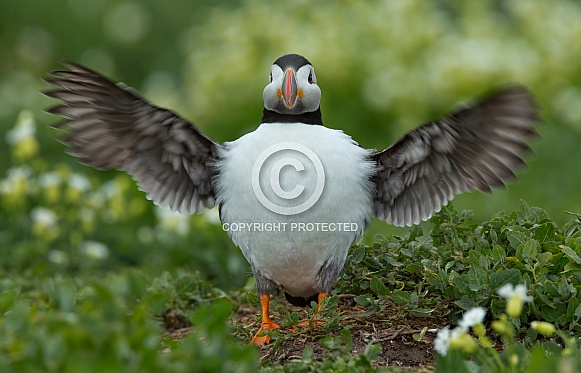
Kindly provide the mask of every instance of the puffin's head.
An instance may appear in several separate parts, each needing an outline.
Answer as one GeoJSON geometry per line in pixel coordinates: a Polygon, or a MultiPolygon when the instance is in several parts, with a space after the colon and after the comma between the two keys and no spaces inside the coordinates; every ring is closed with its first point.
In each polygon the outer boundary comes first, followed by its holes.
{"type": "Polygon", "coordinates": [[[272,66],[270,72],[270,82],[263,91],[264,103],[266,109],[282,114],[301,114],[316,111],[320,105],[321,92],[316,82],[316,78],[314,68],[307,59],[302,56],[295,54],[287,54],[277,59],[272,66]]]}

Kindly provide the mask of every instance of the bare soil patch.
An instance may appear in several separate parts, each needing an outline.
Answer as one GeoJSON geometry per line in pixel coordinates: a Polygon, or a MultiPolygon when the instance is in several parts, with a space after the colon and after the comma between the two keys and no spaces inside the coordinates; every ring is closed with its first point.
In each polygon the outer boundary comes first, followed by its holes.
{"type": "MultiPolygon", "coordinates": [[[[320,341],[324,336],[329,335],[339,336],[342,329],[348,326],[353,339],[352,355],[358,355],[363,353],[368,343],[381,343],[382,348],[380,357],[373,363],[378,366],[385,366],[409,368],[415,371],[423,371],[433,368],[435,357],[433,346],[435,336],[434,332],[426,332],[419,341],[414,338],[414,334],[420,334],[423,328],[434,329],[440,329],[449,322],[445,319],[440,319],[433,317],[416,317],[399,311],[396,304],[389,305],[384,311],[367,316],[360,316],[365,312],[364,308],[358,305],[348,297],[340,299],[338,311],[343,318],[338,329],[330,333],[326,332],[322,326],[306,327],[294,332],[281,328],[284,337],[280,343],[272,343],[260,349],[260,361],[269,361],[273,363],[285,364],[302,358],[303,350],[308,346],[312,348],[313,354],[312,359],[320,361],[331,352],[321,346],[320,341]]],[[[256,321],[256,315],[261,313],[259,309],[246,305],[238,309],[236,317],[236,324],[247,326],[253,324],[252,334],[258,330],[259,325],[256,321]]],[[[301,317],[308,318],[306,309],[294,307],[287,303],[283,307],[289,310],[298,312],[301,317]]],[[[280,322],[284,316],[277,312],[277,306],[271,308],[271,316],[275,322],[280,322]]]]}

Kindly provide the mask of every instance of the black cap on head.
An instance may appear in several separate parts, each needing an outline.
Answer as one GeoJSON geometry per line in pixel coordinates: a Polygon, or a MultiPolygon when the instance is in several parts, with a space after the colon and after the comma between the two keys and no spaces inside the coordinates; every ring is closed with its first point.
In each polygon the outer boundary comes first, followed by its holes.
{"type": "Polygon", "coordinates": [[[284,70],[287,68],[292,67],[296,71],[301,67],[310,63],[306,58],[300,55],[296,54],[287,54],[278,58],[274,63],[280,67],[284,70]]]}

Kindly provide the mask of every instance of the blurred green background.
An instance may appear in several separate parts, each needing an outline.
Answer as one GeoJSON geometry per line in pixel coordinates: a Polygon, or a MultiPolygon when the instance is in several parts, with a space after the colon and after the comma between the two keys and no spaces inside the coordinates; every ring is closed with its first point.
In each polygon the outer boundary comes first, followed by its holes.
{"type": "MultiPolygon", "coordinates": [[[[538,127],[542,137],[532,143],[536,155],[528,160],[529,168],[519,174],[519,182],[490,196],[476,193],[459,196],[452,202],[457,209],[473,209],[476,221],[486,220],[498,211],[517,209],[520,198],[547,211],[558,224],[570,219],[564,211],[581,212],[579,151],[581,143],[581,2],[564,0],[549,1],[346,1],[198,1],[54,0],[50,1],[10,0],[0,3],[0,257],[2,269],[39,273],[56,270],[101,271],[116,266],[145,266],[153,271],[186,267],[199,270],[223,287],[241,286],[249,267],[219,226],[215,211],[192,217],[179,217],[152,207],[126,174],[96,171],[77,163],[55,139],[57,132],[47,126],[56,121],[41,110],[55,104],[38,92],[49,87],[39,79],[58,67],[61,59],[77,61],[138,89],[150,101],[178,112],[217,142],[233,140],[259,126],[262,108],[262,94],[272,62],[283,53],[301,53],[313,63],[322,92],[322,113],[327,126],[343,130],[366,148],[385,148],[405,132],[425,122],[441,117],[459,102],[471,100],[509,81],[528,85],[540,102],[544,123],[538,127]]],[[[376,233],[403,232],[376,220],[364,238],[369,241],[376,233]]]]}

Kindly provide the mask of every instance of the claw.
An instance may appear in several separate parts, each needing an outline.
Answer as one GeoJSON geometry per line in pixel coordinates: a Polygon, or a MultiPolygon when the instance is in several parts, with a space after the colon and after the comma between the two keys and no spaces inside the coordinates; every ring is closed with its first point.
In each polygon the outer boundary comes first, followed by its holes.
{"type": "Polygon", "coordinates": [[[254,344],[260,347],[262,347],[269,343],[271,339],[270,336],[266,334],[262,335],[265,331],[279,328],[279,325],[271,321],[269,322],[263,322],[261,327],[256,334],[252,339],[249,344],[254,344]]]}
{"type": "MultiPolygon", "coordinates": [[[[270,319],[269,308],[270,296],[267,294],[260,294],[260,300],[262,311],[262,325],[256,334],[252,339],[249,344],[253,344],[262,347],[269,343],[271,339],[265,332],[269,330],[279,329],[279,325],[275,323],[270,319]]],[[[297,324],[302,327],[310,325],[311,321],[315,325],[324,325],[326,322],[316,320],[317,316],[321,309],[321,303],[326,297],[326,293],[319,293],[318,298],[318,307],[316,312],[311,320],[303,320],[297,324]]],[[[294,326],[289,329],[294,332],[296,328],[294,326]]]]}

